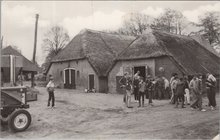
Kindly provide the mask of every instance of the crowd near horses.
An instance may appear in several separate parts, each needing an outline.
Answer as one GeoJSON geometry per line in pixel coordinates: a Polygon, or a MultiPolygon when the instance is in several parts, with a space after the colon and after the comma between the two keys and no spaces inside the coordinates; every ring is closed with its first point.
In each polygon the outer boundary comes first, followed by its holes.
{"type": "MultiPolygon", "coordinates": [[[[148,104],[153,106],[153,99],[159,99],[157,100],[166,99],[170,99],[170,104],[174,104],[175,109],[176,107],[177,109],[180,103],[181,108],[185,108],[186,104],[190,106],[192,110],[198,109],[200,111],[206,111],[202,106],[202,102],[203,86],[202,82],[204,77],[200,74],[191,75],[192,79],[189,79],[190,76],[185,75],[180,77],[177,73],[173,73],[169,82],[164,76],[159,76],[154,78],[149,75],[144,80],[144,77],[139,76],[140,72],[138,70],[132,78],[128,73],[124,73],[124,76],[118,81],[125,92],[123,100],[128,108],[132,108],[131,103],[131,99],[132,93],[134,96],[134,100],[139,103],[139,107],[144,107],[144,103],[145,99],[148,99],[148,104]]],[[[213,110],[217,109],[216,108],[216,97],[215,99],[216,78],[211,74],[207,72],[205,80],[205,89],[209,102],[208,106],[213,110]]]]}

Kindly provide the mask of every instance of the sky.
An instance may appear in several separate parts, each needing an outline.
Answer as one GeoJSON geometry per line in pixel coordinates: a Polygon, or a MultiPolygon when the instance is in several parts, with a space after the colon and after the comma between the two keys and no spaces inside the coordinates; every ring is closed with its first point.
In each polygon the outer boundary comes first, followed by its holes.
{"type": "Polygon", "coordinates": [[[30,60],[32,59],[34,42],[35,19],[35,15],[39,14],[37,49],[36,58],[39,65],[43,64],[46,55],[42,49],[42,41],[46,33],[52,26],[57,25],[63,26],[67,31],[71,39],[83,29],[86,28],[96,30],[115,30],[122,26],[122,16],[128,13],[134,12],[138,12],[146,14],[156,18],[163,12],[165,8],[169,8],[181,11],[186,18],[190,21],[198,23],[198,17],[205,12],[210,11],[220,11],[220,1],[104,1],[36,1],[1,1],[1,34],[3,37],[3,46],[13,45],[18,47],[21,50],[22,54],[30,60]]]}

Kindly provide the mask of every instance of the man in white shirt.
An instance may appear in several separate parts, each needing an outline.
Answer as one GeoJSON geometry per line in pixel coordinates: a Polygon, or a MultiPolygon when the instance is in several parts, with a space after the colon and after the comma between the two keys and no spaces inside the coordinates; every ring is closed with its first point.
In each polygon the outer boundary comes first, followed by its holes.
{"type": "Polygon", "coordinates": [[[209,100],[209,105],[211,108],[211,110],[214,110],[216,106],[216,102],[215,95],[216,94],[215,91],[216,79],[212,74],[208,73],[207,76],[206,82],[207,96],[209,100]]]}
{"type": "Polygon", "coordinates": [[[51,75],[49,78],[49,82],[46,87],[49,95],[48,102],[47,106],[49,107],[50,105],[50,101],[52,101],[52,108],[54,108],[55,104],[54,90],[55,86],[55,85],[53,81],[53,77],[51,75]]]}

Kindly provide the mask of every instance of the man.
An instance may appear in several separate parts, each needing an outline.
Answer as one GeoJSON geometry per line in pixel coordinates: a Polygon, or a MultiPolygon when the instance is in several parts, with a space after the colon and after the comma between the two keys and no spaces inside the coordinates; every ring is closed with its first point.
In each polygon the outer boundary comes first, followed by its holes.
{"type": "Polygon", "coordinates": [[[130,105],[131,100],[132,88],[133,88],[132,85],[132,81],[130,77],[129,77],[127,72],[126,74],[125,72],[124,77],[122,77],[119,81],[119,82],[122,86],[121,87],[126,91],[124,95],[124,101],[126,105],[128,108],[132,108],[130,105]]]}
{"type": "Polygon", "coordinates": [[[143,77],[140,77],[139,88],[138,98],[139,100],[139,106],[137,107],[142,107],[140,106],[144,107],[144,97],[146,89],[146,84],[143,79],[143,77]]]}
{"type": "Polygon", "coordinates": [[[137,71],[134,76],[134,78],[139,78],[140,71],[137,71]]]}
{"type": "Polygon", "coordinates": [[[176,92],[176,88],[178,81],[178,75],[176,74],[174,74],[174,76],[172,80],[171,81],[171,92],[172,94],[171,99],[171,103],[174,104],[176,103],[176,98],[175,97],[176,93],[174,92],[176,92]]]}
{"type": "Polygon", "coordinates": [[[164,94],[164,98],[169,99],[170,94],[169,93],[169,81],[164,77],[162,77],[164,81],[164,89],[165,87],[164,94]]]}
{"type": "Polygon", "coordinates": [[[215,93],[216,95],[215,91],[216,79],[212,74],[208,73],[207,75],[206,82],[207,96],[209,101],[209,105],[211,108],[211,110],[215,110],[216,104],[215,93]]]}
{"type": "Polygon", "coordinates": [[[178,76],[177,73],[173,73],[171,78],[170,81],[171,93],[171,97],[170,102],[171,104],[175,104],[174,94],[173,90],[174,92],[174,86],[173,88],[172,83],[176,76],[177,77],[178,76]]]}
{"type": "Polygon", "coordinates": [[[126,81],[128,73],[124,73],[123,77],[119,80],[119,84],[122,85],[120,87],[125,91],[124,94],[123,98],[123,102],[126,103],[126,93],[125,89],[126,85],[126,81]]]}
{"type": "Polygon", "coordinates": [[[164,95],[165,88],[164,85],[165,87],[164,80],[162,77],[163,76],[159,76],[157,80],[157,84],[156,82],[157,86],[157,90],[158,98],[159,100],[163,99],[164,95]]]}
{"type": "Polygon", "coordinates": [[[138,102],[138,98],[139,88],[139,84],[140,80],[139,76],[134,76],[133,84],[134,90],[134,99],[137,103],[138,102]]]}
{"type": "Polygon", "coordinates": [[[53,81],[53,77],[51,75],[49,78],[49,82],[46,87],[49,95],[48,102],[47,106],[50,107],[50,101],[52,101],[52,108],[56,107],[55,106],[55,102],[54,91],[55,85],[53,81]]]}
{"type": "Polygon", "coordinates": [[[175,98],[176,106],[174,107],[178,108],[179,101],[181,100],[182,104],[182,108],[186,108],[184,106],[184,93],[185,85],[183,81],[183,78],[179,78],[181,79],[177,80],[178,82],[177,81],[175,96],[174,94],[175,98]]]}
{"type": "Polygon", "coordinates": [[[134,75],[133,83],[134,91],[134,99],[137,103],[138,101],[138,97],[139,89],[140,75],[139,77],[140,71],[136,71],[138,72],[134,75]]]}
{"type": "Polygon", "coordinates": [[[199,110],[203,112],[206,111],[206,110],[202,108],[202,79],[201,81],[202,76],[200,74],[198,79],[197,76],[194,76],[192,80],[190,82],[189,87],[192,93],[193,94],[195,95],[195,99],[192,104],[191,107],[191,109],[195,110],[193,109],[197,108],[195,107],[198,106],[199,110]]]}
{"type": "Polygon", "coordinates": [[[22,74],[22,70],[18,76],[18,84],[21,86],[23,86],[24,75],[22,74]]]}
{"type": "Polygon", "coordinates": [[[148,104],[152,106],[153,104],[152,105],[153,102],[152,101],[154,89],[154,85],[153,80],[149,74],[147,77],[146,86],[146,90],[148,94],[149,101],[148,104]]]}

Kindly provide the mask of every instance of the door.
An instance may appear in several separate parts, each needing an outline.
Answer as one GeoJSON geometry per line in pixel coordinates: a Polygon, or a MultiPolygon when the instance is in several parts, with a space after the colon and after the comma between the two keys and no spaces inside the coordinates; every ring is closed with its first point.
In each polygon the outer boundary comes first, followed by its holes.
{"type": "Polygon", "coordinates": [[[94,74],[89,74],[89,87],[90,91],[92,89],[94,89],[94,74]]]}
{"type": "Polygon", "coordinates": [[[69,69],[65,69],[64,72],[64,88],[69,88],[70,84],[69,83],[69,69]]]}
{"type": "Polygon", "coordinates": [[[76,89],[75,74],[75,70],[71,68],[68,68],[64,70],[64,88],[72,89],[76,89]]]}
{"type": "Polygon", "coordinates": [[[140,72],[139,76],[143,77],[144,81],[146,77],[146,67],[144,66],[137,66],[139,67],[134,67],[134,74],[137,73],[138,70],[140,72]]]}
{"type": "Polygon", "coordinates": [[[76,85],[75,76],[75,70],[74,69],[70,69],[71,78],[70,83],[71,81],[70,86],[71,89],[76,89],[76,85]]]}

